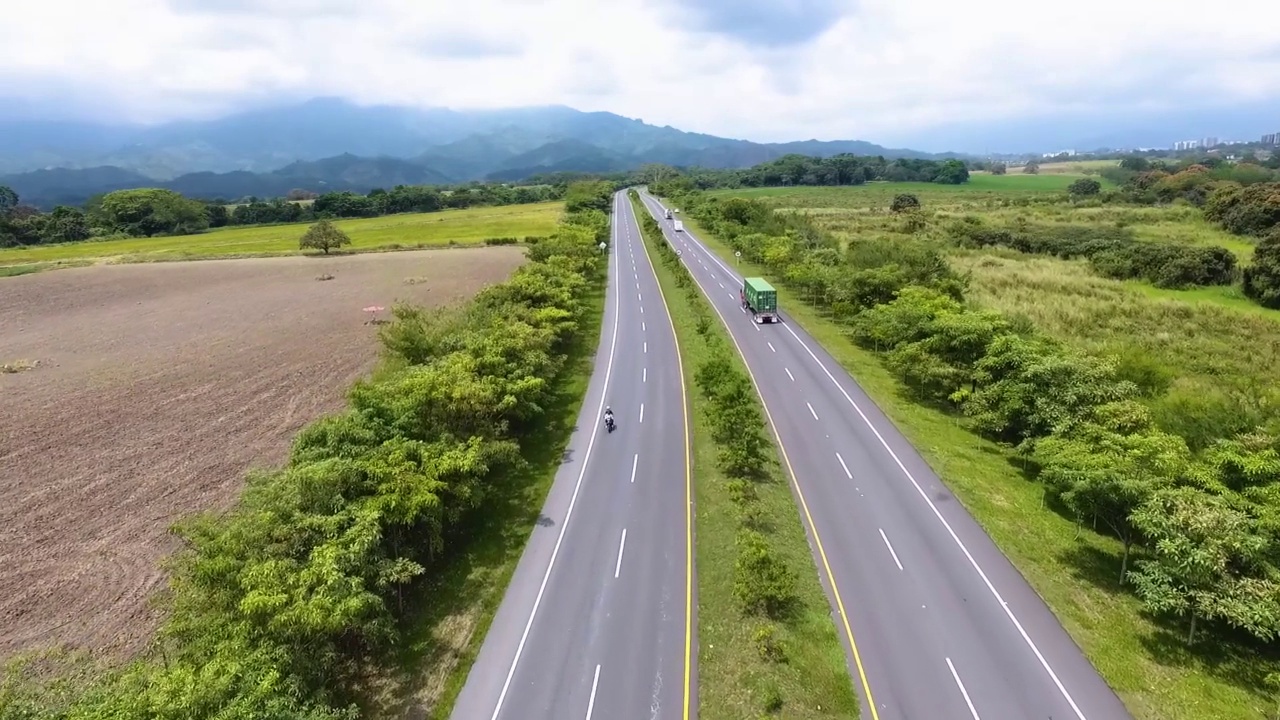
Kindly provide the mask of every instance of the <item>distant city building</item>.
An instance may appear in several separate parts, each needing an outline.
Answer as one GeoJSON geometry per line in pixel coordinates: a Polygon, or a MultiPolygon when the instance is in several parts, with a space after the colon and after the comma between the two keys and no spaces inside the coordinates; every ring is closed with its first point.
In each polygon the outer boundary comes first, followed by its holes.
{"type": "Polygon", "coordinates": [[[1270,146],[1280,145],[1280,133],[1274,133],[1270,134],[1262,135],[1261,142],[1264,145],[1272,145],[1270,146]]]}
{"type": "Polygon", "coordinates": [[[1219,144],[1218,138],[1214,137],[1207,137],[1202,140],[1202,147],[1207,148],[1213,148],[1219,144]]]}
{"type": "Polygon", "coordinates": [[[1043,153],[1042,158],[1053,158],[1064,155],[1071,156],[1077,156],[1077,151],[1073,150],[1062,150],[1060,151],[1047,153],[1043,153]]]}
{"type": "Polygon", "coordinates": [[[1185,140],[1183,141],[1178,141],[1174,143],[1173,150],[1178,151],[1197,149],[1201,146],[1201,140],[1185,140]]]}

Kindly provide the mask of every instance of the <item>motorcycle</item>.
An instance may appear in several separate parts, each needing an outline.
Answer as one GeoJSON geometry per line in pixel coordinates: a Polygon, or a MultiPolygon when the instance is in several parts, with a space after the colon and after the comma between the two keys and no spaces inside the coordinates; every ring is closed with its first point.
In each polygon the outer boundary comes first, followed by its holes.
{"type": "Polygon", "coordinates": [[[608,432],[611,433],[615,430],[615,421],[612,415],[605,418],[605,424],[608,432]]]}

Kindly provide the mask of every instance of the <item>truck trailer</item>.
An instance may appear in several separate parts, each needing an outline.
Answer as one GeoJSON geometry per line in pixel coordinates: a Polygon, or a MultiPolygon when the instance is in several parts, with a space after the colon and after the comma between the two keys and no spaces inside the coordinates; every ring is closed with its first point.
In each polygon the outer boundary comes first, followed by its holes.
{"type": "Polygon", "coordinates": [[[683,224],[681,220],[676,220],[673,224],[675,232],[683,232],[683,224]]]}
{"type": "Polygon", "coordinates": [[[742,288],[740,292],[740,298],[743,308],[750,311],[758,324],[779,322],[779,318],[777,310],[777,292],[765,279],[748,277],[744,279],[742,288]]]}

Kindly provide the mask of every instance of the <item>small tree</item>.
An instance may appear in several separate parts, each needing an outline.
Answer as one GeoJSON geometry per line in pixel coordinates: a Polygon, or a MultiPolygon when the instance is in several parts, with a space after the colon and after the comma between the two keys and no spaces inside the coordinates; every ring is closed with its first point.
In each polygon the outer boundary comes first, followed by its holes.
{"type": "Polygon", "coordinates": [[[919,209],[921,205],[919,200],[915,195],[907,193],[896,194],[891,204],[891,211],[896,213],[914,209],[919,209]]]}
{"type": "Polygon", "coordinates": [[[1005,175],[1007,171],[1007,165],[1002,162],[996,162],[991,165],[990,171],[994,175],[1005,175]]]}
{"type": "Polygon", "coordinates": [[[1072,183],[1067,190],[1072,197],[1083,197],[1097,195],[1101,189],[1101,185],[1097,180],[1090,178],[1080,178],[1072,183]]]}
{"type": "Polygon", "coordinates": [[[330,250],[351,244],[351,239],[341,230],[327,220],[321,220],[310,227],[300,240],[300,249],[319,249],[328,255],[330,250]]]}
{"type": "Polygon", "coordinates": [[[1038,161],[1034,160],[1030,160],[1023,166],[1023,174],[1038,174],[1040,169],[1040,165],[1038,161]]]}
{"type": "Polygon", "coordinates": [[[1246,296],[1266,307],[1280,309],[1280,226],[1271,231],[1269,235],[1258,244],[1254,253],[1252,264],[1245,268],[1243,274],[1243,291],[1246,296]]]}

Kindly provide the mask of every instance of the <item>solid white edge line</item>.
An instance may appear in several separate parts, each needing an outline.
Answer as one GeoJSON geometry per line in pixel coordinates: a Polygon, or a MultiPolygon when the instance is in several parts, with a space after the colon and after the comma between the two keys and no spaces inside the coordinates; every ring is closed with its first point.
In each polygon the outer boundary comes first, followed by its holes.
{"type": "Polygon", "coordinates": [[[879,532],[895,563],[900,571],[902,571],[903,567],[887,536],[882,528],[880,528],[879,532]]]}
{"type": "Polygon", "coordinates": [[[634,483],[638,464],[638,453],[633,456],[633,465],[631,473],[630,482],[634,483]]]}
{"type": "MultiPolygon", "coordinates": [[[[588,465],[589,459],[600,427],[593,422],[593,429],[584,455],[582,466],[546,570],[505,680],[494,710],[490,720],[497,720],[538,610],[573,511],[588,465]]],[[[620,290],[615,277],[615,310],[609,356],[606,366],[606,372],[596,416],[601,415],[605,405],[615,354],[620,312],[620,290]]],[[[617,240],[617,225],[615,221],[613,224],[614,246],[617,240]]],[[[614,217],[618,215],[617,195],[615,195],[614,217]]]]}
{"type": "Polygon", "coordinates": [[[615,567],[615,572],[614,577],[615,579],[619,577],[621,564],[625,548],[625,543],[627,531],[626,528],[623,528],[621,536],[619,551],[615,567]]]}
{"type": "Polygon", "coordinates": [[[813,407],[810,403],[806,401],[806,405],[810,411],[815,420],[818,422],[819,418],[813,407]]]}
{"type": "Polygon", "coordinates": [[[949,656],[946,661],[954,680],[962,695],[974,720],[980,720],[979,716],[949,656]]]}
{"type": "Polygon", "coordinates": [[[837,450],[836,454],[837,458],[846,474],[848,479],[852,480],[853,476],[839,452],[837,450]]]}
{"type": "Polygon", "coordinates": [[[598,683],[600,671],[600,665],[597,664],[594,674],[593,683],[586,715],[586,720],[591,720],[598,683]]]}
{"type": "MultiPolygon", "coordinates": [[[[802,339],[790,328],[789,324],[783,324],[789,333],[795,338],[838,389],[864,422],[928,505],[981,578],[1041,665],[1072,709],[1078,720],[1087,720],[1085,716],[1031,638],[988,577],[918,482],[890,447],[874,425],[848,393],[802,339]]],[[[708,256],[733,278],[733,273],[713,254],[703,248],[708,256]]],[[[697,243],[701,246],[700,242],[690,236],[697,243]]]]}

